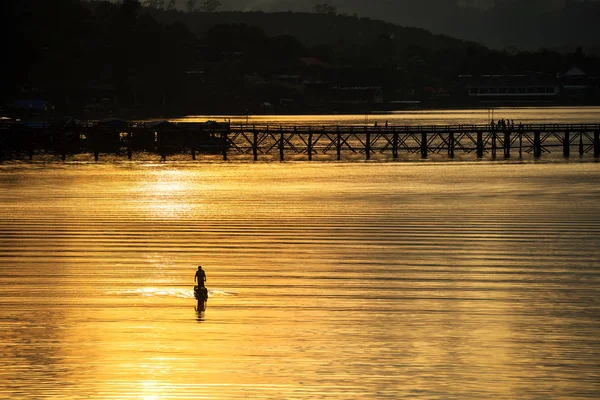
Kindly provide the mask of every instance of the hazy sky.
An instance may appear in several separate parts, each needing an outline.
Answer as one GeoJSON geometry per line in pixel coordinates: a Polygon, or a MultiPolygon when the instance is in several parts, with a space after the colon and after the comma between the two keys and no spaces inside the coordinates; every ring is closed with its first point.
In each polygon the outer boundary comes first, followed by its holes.
{"type": "MultiPolygon", "coordinates": [[[[301,1],[287,0],[221,0],[224,9],[250,10],[292,10],[296,11],[309,10],[316,4],[326,3],[336,6],[342,12],[351,14],[356,13],[363,15],[377,13],[377,9],[381,7],[386,9],[395,8],[399,11],[414,10],[419,10],[423,4],[440,4],[456,5],[462,7],[473,7],[483,9],[489,9],[497,5],[505,6],[509,5],[517,9],[521,8],[534,9],[541,12],[553,10],[560,11],[568,0],[330,0],[326,1],[316,0],[301,1]]],[[[186,0],[177,0],[182,8],[186,0]]],[[[391,19],[395,15],[389,15],[391,19]]]]}

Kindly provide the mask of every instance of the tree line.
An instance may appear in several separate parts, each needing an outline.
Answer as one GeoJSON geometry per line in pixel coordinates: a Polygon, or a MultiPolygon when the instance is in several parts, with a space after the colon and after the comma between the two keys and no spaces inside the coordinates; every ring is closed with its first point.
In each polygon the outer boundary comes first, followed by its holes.
{"type": "Polygon", "coordinates": [[[136,0],[83,2],[78,0],[8,0],[2,3],[1,27],[4,37],[11,37],[4,50],[8,62],[0,63],[0,104],[7,104],[19,98],[44,98],[64,114],[83,115],[86,105],[107,100],[115,113],[126,117],[259,111],[262,103],[273,103],[282,98],[293,100],[297,107],[289,111],[304,112],[313,110],[311,102],[319,102],[319,94],[300,90],[298,82],[281,82],[273,77],[296,76],[298,80],[319,82],[330,87],[359,86],[381,86],[385,100],[423,99],[425,87],[443,88],[458,94],[456,78],[460,74],[516,74],[530,71],[553,75],[575,63],[592,75],[600,73],[598,59],[581,51],[564,54],[542,49],[532,52],[491,50],[479,44],[355,16],[345,16],[327,8],[314,9],[312,13],[209,12],[191,8],[191,12],[173,9],[170,2],[141,2],[136,0]],[[311,59],[312,65],[303,64],[300,59],[311,59]]]}

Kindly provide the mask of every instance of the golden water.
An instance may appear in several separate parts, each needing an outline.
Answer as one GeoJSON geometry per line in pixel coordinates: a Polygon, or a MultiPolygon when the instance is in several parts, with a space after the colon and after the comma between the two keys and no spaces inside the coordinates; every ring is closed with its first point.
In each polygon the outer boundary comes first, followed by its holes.
{"type": "Polygon", "coordinates": [[[597,163],[242,163],[69,163],[16,163],[0,166],[0,398],[55,399],[154,399],[195,398],[218,399],[346,399],[350,398],[431,399],[594,399],[600,397],[600,171],[597,163]],[[196,313],[192,291],[194,271],[199,263],[207,270],[210,297],[205,313],[196,313]]]}
{"type": "Polygon", "coordinates": [[[600,107],[501,107],[499,108],[462,109],[436,110],[406,110],[391,112],[367,112],[363,114],[298,115],[224,115],[219,116],[211,115],[195,115],[172,119],[177,122],[203,122],[209,120],[214,120],[219,122],[230,121],[233,125],[244,124],[253,124],[260,125],[269,124],[273,126],[281,125],[374,125],[383,126],[387,123],[391,126],[419,125],[423,126],[487,124],[491,121],[496,122],[500,119],[510,120],[517,124],[580,124],[584,123],[593,124],[600,123],[600,107]]]}

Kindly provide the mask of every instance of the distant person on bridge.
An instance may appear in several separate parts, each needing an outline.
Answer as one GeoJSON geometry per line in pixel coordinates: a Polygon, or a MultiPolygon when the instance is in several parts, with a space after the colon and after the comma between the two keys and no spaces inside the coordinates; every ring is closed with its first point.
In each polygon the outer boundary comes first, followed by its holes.
{"type": "Polygon", "coordinates": [[[194,280],[196,283],[196,279],[198,282],[198,286],[203,287],[205,287],[206,275],[205,271],[202,268],[202,266],[198,266],[198,268],[195,274],[194,280]]]}

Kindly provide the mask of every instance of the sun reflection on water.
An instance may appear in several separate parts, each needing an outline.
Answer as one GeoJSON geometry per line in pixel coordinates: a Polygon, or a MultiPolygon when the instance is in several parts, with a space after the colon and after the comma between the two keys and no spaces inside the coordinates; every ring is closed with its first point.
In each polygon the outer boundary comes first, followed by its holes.
{"type": "Polygon", "coordinates": [[[172,219],[190,216],[194,211],[201,212],[204,208],[204,202],[197,200],[203,193],[195,191],[198,185],[195,181],[193,189],[191,186],[189,172],[181,170],[168,170],[167,169],[153,169],[149,175],[139,182],[139,194],[144,200],[144,207],[152,216],[162,219],[172,219]],[[195,192],[193,205],[187,198],[195,192]]]}

